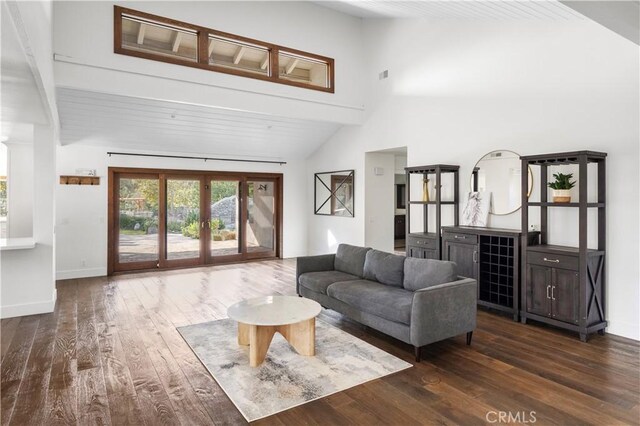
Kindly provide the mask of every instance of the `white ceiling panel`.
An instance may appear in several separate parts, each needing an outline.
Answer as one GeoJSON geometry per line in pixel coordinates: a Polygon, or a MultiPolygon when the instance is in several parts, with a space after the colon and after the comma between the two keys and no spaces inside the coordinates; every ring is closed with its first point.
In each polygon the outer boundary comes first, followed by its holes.
{"type": "Polygon", "coordinates": [[[337,1],[317,1],[316,3],[348,14],[365,18],[419,18],[452,19],[507,20],[554,20],[585,19],[581,15],[570,8],[555,0],[536,0],[532,1],[520,0],[441,0],[437,1],[425,0],[420,1],[356,0],[339,0],[337,1]]]}
{"type": "Polygon", "coordinates": [[[162,151],[189,152],[215,155],[281,159],[306,157],[334,134],[340,126],[334,123],[286,118],[242,111],[224,109],[85,91],[67,88],[58,88],[58,106],[61,119],[61,141],[62,145],[73,144],[97,145],[123,149],[150,149],[162,151]]]}

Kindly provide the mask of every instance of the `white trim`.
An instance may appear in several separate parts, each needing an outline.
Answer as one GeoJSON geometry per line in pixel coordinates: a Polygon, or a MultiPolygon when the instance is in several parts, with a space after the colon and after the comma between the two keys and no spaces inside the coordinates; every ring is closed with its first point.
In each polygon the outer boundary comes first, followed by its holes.
{"type": "Polygon", "coordinates": [[[609,319],[609,326],[606,330],[607,333],[638,341],[640,341],[640,325],[637,323],[628,322],[609,319]]]}
{"type": "Polygon", "coordinates": [[[48,313],[53,312],[57,297],[57,290],[53,289],[53,296],[51,301],[47,301],[14,305],[4,306],[0,307],[0,319],[39,314],[48,313]]]}
{"type": "MultiPolygon", "coordinates": [[[[180,82],[184,82],[203,86],[207,86],[230,91],[254,94],[270,97],[297,101],[305,103],[324,105],[359,112],[365,112],[364,106],[343,104],[339,103],[308,99],[291,96],[246,89],[231,87],[220,84],[214,84],[210,82],[203,82],[186,79],[184,78],[170,77],[116,68],[114,67],[90,63],[80,59],[62,55],[54,52],[54,62],[66,63],[74,65],[122,73],[180,82]]],[[[56,87],[70,88],[72,89],[90,91],[98,93],[107,93],[114,94],[110,92],[84,89],[77,86],[68,86],[56,84],[56,87]]],[[[166,100],[162,98],[153,98],[157,100],[166,100]]],[[[195,106],[200,104],[191,104],[195,106]]],[[[211,105],[202,105],[205,106],[213,106],[211,105]]],[[[217,106],[216,108],[224,108],[217,106]]]]}
{"type": "Polygon", "coordinates": [[[74,279],[91,277],[106,276],[107,274],[107,267],[101,267],[99,268],[95,268],[72,270],[68,270],[62,271],[58,270],[56,273],[56,280],[74,279]]]}

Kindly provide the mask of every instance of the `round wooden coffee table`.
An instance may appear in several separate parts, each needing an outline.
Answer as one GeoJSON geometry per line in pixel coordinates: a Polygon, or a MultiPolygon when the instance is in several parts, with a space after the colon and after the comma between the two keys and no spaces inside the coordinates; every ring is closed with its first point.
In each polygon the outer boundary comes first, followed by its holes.
{"type": "Polygon", "coordinates": [[[312,300],[295,296],[268,296],[247,300],[237,303],[228,308],[227,315],[238,322],[238,345],[248,345],[250,350],[250,366],[255,367],[260,365],[264,360],[274,334],[278,331],[300,355],[315,356],[315,317],[321,312],[321,306],[316,302],[312,300]]]}

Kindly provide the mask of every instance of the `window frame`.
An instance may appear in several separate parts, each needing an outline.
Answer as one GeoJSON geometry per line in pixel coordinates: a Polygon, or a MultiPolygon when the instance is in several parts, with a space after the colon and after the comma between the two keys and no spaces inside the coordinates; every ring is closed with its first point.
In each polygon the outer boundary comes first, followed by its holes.
{"type": "Polygon", "coordinates": [[[114,4],[114,53],[162,62],[202,69],[217,72],[302,88],[330,93],[335,93],[335,60],[331,58],[303,51],[208,28],[123,7],[114,4]],[[128,15],[134,17],[188,30],[197,31],[197,56],[196,61],[124,48],[122,44],[122,23],[123,15],[128,15]],[[225,38],[245,44],[255,45],[267,49],[269,56],[269,71],[268,76],[209,63],[208,49],[209,45],[209,36],[225,38]],[[279,77],[279,53],[281,49],[284,53],[288,53],[327,63],[327,75],[328,87],[317,86],[312,84],[284,79],[279,77]]]}

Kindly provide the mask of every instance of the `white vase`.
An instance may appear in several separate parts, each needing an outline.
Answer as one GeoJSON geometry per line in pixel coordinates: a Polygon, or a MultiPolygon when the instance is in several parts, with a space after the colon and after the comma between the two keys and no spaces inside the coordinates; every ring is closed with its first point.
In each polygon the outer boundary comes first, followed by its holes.
{"type": "Polygon", "coordinates": [[[558,190],[554,189],[552,192],[553,198],[553,202],[558,203],[566,203],[571,202],[571,190],[558,190]]]}

